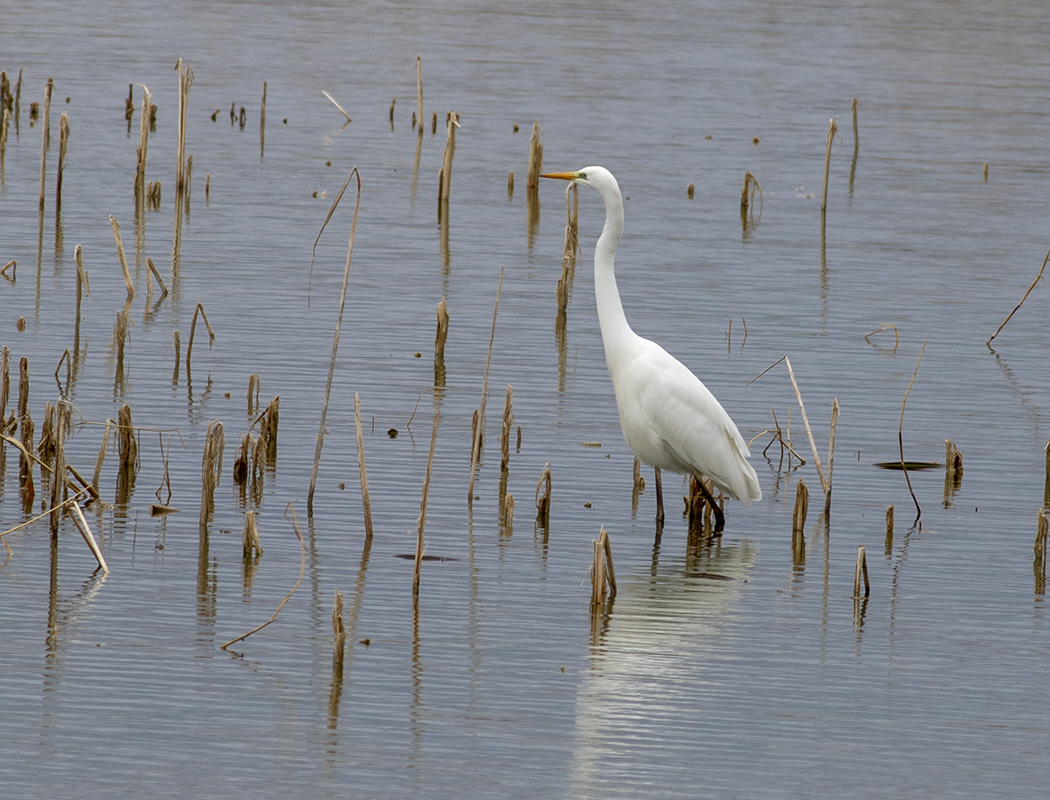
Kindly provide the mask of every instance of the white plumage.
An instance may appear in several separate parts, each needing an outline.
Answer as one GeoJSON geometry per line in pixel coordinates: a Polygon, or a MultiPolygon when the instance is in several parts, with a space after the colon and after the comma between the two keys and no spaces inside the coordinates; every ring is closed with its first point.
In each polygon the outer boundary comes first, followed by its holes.
{"type": "MultiPolygon", "coordinates": [[[[659,469],[709,478],[722,492],[748,506],[763,495],[755,471],[748,461],[749,450],[735,423],[714,396],[690,370],[659,345],[636,334],[626,320],[615,279],[614,268],[615,251],[623,230],[624,216],[622,198],[615,177],[604,167],[592,166],[574,172],[548,173],[544,177],[566,180],[595,189],[606,203],[606,222],[595,248],[594,273],[596,302],[608,369],[613,383],[622,429],[626,442],[642,462],[659,469]]],[[[721,527],[722,518],[716,507],[717,527],[721,527]]]]}

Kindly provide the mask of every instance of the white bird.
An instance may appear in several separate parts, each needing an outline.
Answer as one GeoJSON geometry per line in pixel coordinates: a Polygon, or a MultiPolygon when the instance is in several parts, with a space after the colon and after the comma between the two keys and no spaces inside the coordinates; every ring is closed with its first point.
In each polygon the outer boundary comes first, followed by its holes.
{"type": "MultiPolygon", "coordinates": [[[[595,247],[594,262],[595,297],[607,365],[614,388],[623,434],[628,445],[642,462],[656,468],[658,488],[660,470],[696,476],[715,515],[715,531],[724,527],[724,516],[701,480],[708,477],[723,493],[740,501],[745,507],[762,496],[755,469],[748,463],[749,450],[735,423],[714,396],[690,370],[659,345],[636,334],[626,320],[614,275],[615,250],[623,232],[624,214],[621,194],[615,177],[604,167],[592,166],[573,172],[546,173],[542,177],[565,180],[595,189],[605,202],[606,216],[604,227],[595,247]]],[[[662,520],[662,506],[657,513],[662,520]]]]}

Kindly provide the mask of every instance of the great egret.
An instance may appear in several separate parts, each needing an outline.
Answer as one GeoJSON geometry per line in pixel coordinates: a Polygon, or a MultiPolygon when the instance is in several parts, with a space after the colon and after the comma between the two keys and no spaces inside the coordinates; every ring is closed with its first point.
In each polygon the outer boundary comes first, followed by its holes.
{"type": "Polygon", "coordinates": [[[573,172],[546,173],[541,177],[565,180],[595,189],[605,202],[606,216],[604,227],[595,247],[594,262],[595,297],[607,365],[614,388],[623,434],[627,443],[641,461],[659,470],[696,476],[715,516],[715,530],[722,530],[725,517],[702,482],[705,476],[724,493],[748,506],[762,496],[755,469],[748,463],[749,450],[735,423],[714,396],[690,370],[659,345],[636,334],[626,320],[614,275],[615,250],[623,232],[624,214],[621,194],[615,177],[604,167],[592,166],[573,172]]]}

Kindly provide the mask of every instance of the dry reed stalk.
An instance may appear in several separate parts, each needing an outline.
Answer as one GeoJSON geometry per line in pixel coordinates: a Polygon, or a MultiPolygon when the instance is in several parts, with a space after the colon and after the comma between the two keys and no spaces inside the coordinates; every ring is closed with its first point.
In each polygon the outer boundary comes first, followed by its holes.
{"type": "Polygon", "coordinates": [[[541,136],[541,130],[538,122],[534,122],[530,143],[529,159],[526,189],[532,191],[537,191],[539,184],[539,177],[542,170],[543,148],[541,136]]]}
{"type": "Polygon", "coordinates": [[[635,455],[633,466],[633,485],[636,493],[642,491],[645,487],[645,481],[641,474],[641,463],[635,455]]]}
{"type": "Polygon", "coordinates": [[[505,399],[505,404],[502,417],[502,428],[500,440],[501,452],[501,467],[505,469],[509,466],[509,459],[510,441],[513,425],[513,391],[512,386],[508,383],[505,399]]]}
{"type": "Polygon", "coordinates": [[[45,198],[46,164],[47,149],[49,145],[50,132],[49,127],[49,118],[51,98],[53,90],[53,79],[49,77],[45,90],[42,122],[41,147],[40,183],[39,198],[39,210],[41,214],[44,208],[45,198]]]}
{"type": "Polygon", "coordinates": [[[991,343],[1020,308],[1023,303],[1039,281],[1042,279],[1043,273],[1050,259],[1050,251],[1048,251],[1037,275],[1019,302],[991,337],[987,340],[986,345],[990,347],[991,343]]]}
{"type": "Polygon", "coordinates": [[[507,191],[508,199],[513,198],[515,178],[513,170],[508,172],[507,187],[507,191]]]}
{"type": "MultiPolygon", "coordinates": [[[[5,345],[0,348],[0,434],[8,427],[7,423],[6,410],[10,395],[10,349],[5,345]]],[[[1050,461],[1048,461],[1048,475],[1050,475],[1050,461]]]]}
{"type": "Polygon", "coordinates": [[[864,597],[870,596],[870,584],[867,564],[866,560],[865,547],[862,545],[858,547],[858,552],[856,564],[853,594],[854,599],[860,597],[860,587],[862,576],[864,585],[864,597]]]}
{"type": "Polygon", "coordinates": [[[899,449],[901,468],[904,473],[909,490],[917,511],[916,522],[921,518],[921,508],[914,493],[904,458],[903,447],[903,422],[906,402],[909,395],[921,362],[927,341],[925,340],[921,349],[914,372],[902,401],[898,433],[899,449]]]}
{"type": "MultiPolygon", "coordinates": [[[[10,114],[8,106],[3,97],[0,97],[0,185],[3,185],[5,178],[6,147],[8,136],[10,114]]],[[[3,73],[5,80],[7,73],[3,73]]]]}
{"type": "Polygon", "coordinates": [[[60,213],[61,207],[61,201],[62,187],[70,130],[68,113],[62,112],[60,119],[60,130],[58,164],[56,187],[56,215],[60,213]]]}
{"type": "Polygon", "coordinates": [[[222,467],[222,457],[225,441],[223,424],[219,421],[211,421],[207,428],[202,459],[202,496],[199,521],[200,530],[206,530],[207,523],[214,509],[214,490],[219,485],[222,467]]]}
{"type": "Polygon", "coordinates": [[[691,200],[694,199],[695,191],[695,187],[694,183],[688,183],[686,190],[687,198],[691,200]]]}
{"type": "Polygon", "coordinates": [[[168,294],[168,290],[163,280],[152,259],[147,257],[148,274],[151,274],[160,286],[162,294],[162,298],[168,294]]]}
{"type": "Polygon", "coordinates": [[[563,247],[563,257],[561,267],[561,273],[557,284],[556,293],[558,312],[560,316],[566,314],[572,280],[574,275],[576,260],[576,255],[579,248],[578,225],[578,188],[576,184],[570,184],[566,189],[566,200],[567,222],[564,232],[563,247]]]}
{"type": "Polygon", "coordinates": [[[394,131],[395,127],[394,118],[396,102],[396,97],[393,97],[389,109],[389,122],[391,127],[391,131],[394,131]]]}
{"type": "Polygon", "coordinates": [[[600,605],[604,603],[607,592],[610,599],[615,597],[617,590],[610,541],[607,533],[603,526],[600,530],[598,538],[592,542],[593,546],[593,563],[591,572],[592,584],[592,604],[600,605]]]}
{"type": "Polygon", "coordinates": [[[243,435],[233,463],[232,478],[235,484],[242,486],[246,483],[254,451],[254,441],[252,433],[248,432],[243,435]]]}
{"type": "Polygon", "coordinates": [[[125,345],[129,334],[129,330],[131,322],[129,313],[127,307],[121,311],[117,313],[115,328],[116,360],[115,379],[118,385],[123,384],[124,380],[124,367],[125,345]]]}
{"type": "Polygon", "coordinates": [[[19,479],[24,501],[25,509],[28,513],[35,496],[35,485],[33,477],[33,461],[30,456],[34,449],[34,438],[35,426],[31,416],[27,413],[20,419],[20,436],[22,447],[22,458],[20,458],[19,479]]]}
{"type": "Polygon", "coordinates": [[[147,86],[141,85],[142,91],[142,102],[140,114],[140,121],[139,142],[137,152],[136,174],[134,187],[137,206],[141,208],[146,198],[146,185],[145,176],[148,146],[150,108],[152,104],[152,96],[147,86]]]}
{"type": "Polygon", "coordinates": [[[945,462],[946,474],[950,479],[955,480],[957,476],[961,475],[963,467],[963,460],[961,454],[950,438],[945,440],[945,462]]]}
{"type": "Polygon", "coordinates": [[[421,566],[424,548],[424,532],[428,498],[438,427],[438,417],[435,417],[421,499],[417,533],[417,544],[415,553],[412,592],[414,598],[418,598],[421,573],[421,566]]]}
{"type": "Polygon", "coordinates": [[[513,520],[515,503],[514,496],[509,493],[505,495],[501,512],[503,530],[508,535],[512,534],[513,530],[513,520]]]}
{"type": "Polygon", "coordinates": [[[344,659],[346,635],[343,617],[343,610],[344,594],[335,590],[332,617],[333,641],[333,655],[334,663],[341,665],[344,659]]]}
{"type": "Polygon", "coordinates": [[[790,379],[794,389],[814,457],[816,467],[823,491],[827,498],[830,494],[830,487],[827,481],[808,419],[797,383],[789,359],[786,355],[783,359],[787,367],[790,379]]]}
{"type": "MultiPolygon", "coordinates": [[[[186,188],[186,165],[185,154],[188,100],[190,88],[193,81],[193,70],[188,64],[183,68],[183,60],[179,58],[175,68],[179,75],[178,108],[176,194],[181,194],[186,188]]],[[[177,201],[176,206],[177,215],[179,211],[177,201]]]]}
{"type": "Polygon", "coordinates": [[[1033,548],[1036,556],[1042,559],[1046,558],[1048,546],[1048,539],[1050,539],[1050,517],[1048,517],[1046,511],[1041,509],[1038,513],[1037,520],[1037,532],[1035,542],[1033,548]]]}
{"type": "Polygon", "coordinates": [[[346,119],[346,124],[348,124],[352,121],[349,115],[332,96],[326,91],[322,90],[322,94],[343,114],[346,119]]]}
{"type": "Polygon", "coordinates": [[[831,499],[833,484],[833,469],[837,424],[839,413],[839,404],[837,398],[833,398],[829,436],[827,472],[827,490],[825,494],[825,498],[824,515],[830,514],[831,499]]]}
{"type": "Polygon", "coordinates": [[[174,362],[172,383],[177,385],[181,358],[180,354],[181,350],[181,345],[180,332],[176,328],[173,332],[174,362]]]}
{"type": "Polygon", "coordinates": [[[290,519],[295,534],[299,543],[301,559],[299,576],[295,584],[279,605],[270,619],[253,629],[221,645],[220,649],[225,650],[231,645],[243,640],[273,623],[283,608],[299,587],[305,574],[306,558],[306,550],[304,541],[297,517],[291,504],[289,502],[285,517],[290,519]]]}
{"type": "Polygon", "coordinates": [[[253,424],[259,424],[259,445],[266,462],[272,464],[276,462],[280,396],[276,396],[253,424]]]}
{"type": "Polygon", "coordinates": [[[85,542],[98,562],[99,567],[103,570],[103,574],[109,574],[109,569],[107,563],[93,535],[87,520],[79,503],[77,496],[70,499],[69,509],[75,523],[85,542]]]}
{"type": "Polygon", "coordinates": [[[17,403],[18,418],[25,418],[28,414],[29,388],[29,382],[28,359],[24,355],[19,362],[19,387],[17,403]]]}
{"type": "Polygon", "coordinates": [[[740,199],[740,203],[742,216],[746,217],[751,210],[756,193],[757,193],[760,204],[759,215],[760,217],[763,200],[761,188],[756,178],[750,171],[746,171],[740,199]]]}
{"type": "Polygon", "coordinates": [[[365,538],[366,544],[371,541],[373,534],[373,527],[366,467],[361,414],[359,396],[355,392],[354,399],[355,421],[355,428],[362,499],[362,503],[365,531],[365,538]]]}
{"type": "Polygon", "coordinates": [[[443,296],[436,308],[437,321],[437,325],[435,337],[435,359],[444,361],[445,348],[448,332],[450,318],[447,309],[445,298],[443,296]]]}
{"type": "Polygon", "coordinates": [[[432,136],[436,135],[437,127],[437,114],[436,112],[432,114],[431,129],[431,134],[432,136]]]}
{"type": "Polygon", "coordinates": [[[823,183],[821,209],[822,215],[826,212],[831,150],[833,141],[838,132],[836,117],[829,120],[829,126],[826,144],[826,149],[824,165],[823,183]]]}
{"type": "Polygon", "coordinates": [[[110,436],[112,430],[116,423],[111,419],[107,419],[105,424],[104,433],[96,459],[94,472],[91,484],[92,490],[95,496],[99,496],[99,486],[101,473],[104,462],[110,436]]]}
{"type": "Polygon", "coordinates": [[[17,259],[10,259],[0,270],[0,275],[7,279],[12,283],[16,280],[17,266],[17,259]],[[9,269],[11,274],[9,276],[8,274],[9,269]]]}
{"type": "Polygon", "coordinates": [[[549,522],[552,488],[551,466],[549,462],[545,464],[539,481],[536,488],[535,497],[535,503],[537,510],[536,520],[539,524],[546,527],[549,522]]]}
{"type": "Polygon", "coordinates": [[[261,150],[264,141],[265,131],[266,111],[267,89],[267,82],[264,81],[262,93],[260,112],[260,144],[261,150]]]}
{"type": "Polygon", "coordinates": [[[417,109],[418,131],[418,136],[422,137],[423,131],[423,93],[421,67],[421,56],[417,55],[416,67],[417,79],[417,109]]]}
{"type": "Polygon", "coordinates": [[[439,189],[438,193],[439,207],[439,219],[443,218],[440,205],[449,201],[452,165],[455,148],[455,132],[459,125],[459,118],[455,111],[450,111],[447,118],[447,130],[446,141],[443,153],[443,163],[439,175],[439,189]]]}
{"type": "Polygon", "coordinates": [[[113,232],[119,261],[122,268],[128,298],[132,299],[135,293],[120,233],[119,225],[116,219],[113,215],[109,215],[109,218],[113,232]]]}
{"type": "Polygon", "coordinates": [[[1045,508],[1050,508],[1050,439],[1048,439],[1045,450],[1046,459],[1045,468],[1044,493],[1044,499],[1043,504],[1045,508]]]}
{"type": "Polygon", "coordinates": [[[809,493],[808,488],[803,480],[799,479],[796,486],[796,492],[793,513],[792,529],[794,533],[799,533],[803,531],[808,510],[809,493]]]}
{"type": "MultiPolygon", "coordinates": [[[[51,507],[56,508],[67,499],[66,482],[65,436],[71,422],[72,408],[68,401],[60,400],[55,408],[53,429],[51,438],[53,445],[51,496],[51,507]]],[[[57,534],[59,518],[57,510],[51,517],[51,531],[57,534]]]]}
{"type": "Polygon", "coordinates": [[[488,393],[487,385],[496,328],[504,269],[501,267],[494,305],[493,315],[485,369],[483,376],[482,389],[474,430],[471,457],[471,466],[468,484],[468,509],[472,509],[476,471],[481,453],[481,444],[484,431],[485,409],[488,393]]]}
{"type": "Polygon", "coordinates": [[[120,469],[136,473],[139,466],[139,460],[137,440],[130,407],[123,403],[118,411],[117,426],[117,445],[120,469]]]}
{"type": "Polygon", "coordinates": [[[245,527],[242,535],[243,545],[243,556],[245,560],[254,560],[261,556],[263,552],[257,526],[257,511],[253,510],[249,510],[245,512],[245,527]]]}
{"type": "Polygon", "coordinates": [[[250,415],[257,412],[260,402],[261,380],[257,373],[251,373],[248,380],[247,399],[247,413],[250,415]]]}
{"type": "Polygon", "coordinates": [[[76,312],[77,330],[79,334],[79,326],[82,295],[85,292],[90,297],[90,286],[88,273],[84,265],[81,245],[77,244],[75,248],[75,260],[77,273],[76,284],[76,312]]]}
{"type": "Polygon", "coordinates": [[[361,197],[362,184],[358,170],[355,166],[337,195],[315,240],[313,250],[315,257],[317,244],[328,222],[331,218],[351,180],[356,176],[357,180],[357,197],[352,221],[339,305],[333,339],[332,351],[320,419],[313,466],[308,494],[308,514],[312,515],[313,502],[323,443],[327,410],[333,379],[348,285],[350,268],[361,197]]]}
{"type": "Polygon", "coordinates": [[[194,314],[191,323],[191,327],[187,348],[186,367],[188,376],[191,370],[191,359],[197,320],[199,314],[203,320],[209,335],[209,349],[212,345],[215,338],[215,334],[202,305],[199,301],[195,307],[194,314]]]}
{"type": "Polygon", "coordinates": [[[895,337],[895,342],[893,352],[896,352],[899,345],[899,332],[895,324],[890,323],[883,325],[879,328],[865,335],[865,341],[870,344],[870,337],[874,335],[889,330],[893,330],[895,337]]]}

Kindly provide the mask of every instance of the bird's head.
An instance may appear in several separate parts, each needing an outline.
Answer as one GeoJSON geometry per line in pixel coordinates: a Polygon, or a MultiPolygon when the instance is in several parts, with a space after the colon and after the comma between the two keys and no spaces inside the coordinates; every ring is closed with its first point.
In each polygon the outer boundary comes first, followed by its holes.
{"type": "Polygon", "coordinates": [[[585,185],[594,189],[604,196],[608,194],[619,196],[619,188],[615,177],[606,168],[599,166],[590,166],[573,172],[556,172],[544,174],[540,177],[566,180],[576,184],[585,185]]]}

